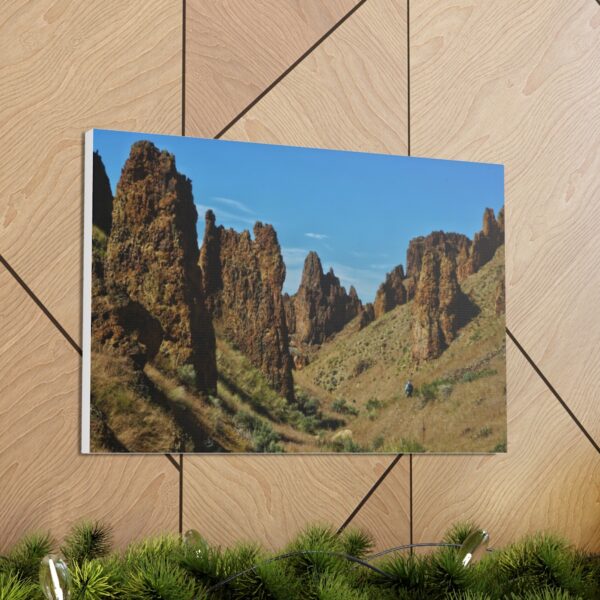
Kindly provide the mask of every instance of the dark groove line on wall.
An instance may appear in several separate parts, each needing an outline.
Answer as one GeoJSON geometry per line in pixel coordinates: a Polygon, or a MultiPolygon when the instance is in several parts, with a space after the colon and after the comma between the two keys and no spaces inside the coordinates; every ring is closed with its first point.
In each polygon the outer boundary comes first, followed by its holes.
{"type": "Polygon", "coordinates": [[[339,528],[337,534],[341,533],[345,530],[369,499],[383,482],[398,462],[403,455],[398,453],[382,474],[372,486],[364,497],[360,501],[355,508],[339,528]]]}
{"type": "Polygon", "coordinates": [[[547,378],[509,329],[506,326],[506,333],[526,359],[534,370],[550,390],[571,418],[599,454],[600,452],[600,447],[598,444],[570,408],[547,378]]]}
{"type": "Polygon", "coordinates": [[[407,26],[407,152],[408,156],[411,156],[411,100],[410,77],[410,0],[406,0],[407,6],[406,16],[407,26]]]}
{"type": "Polygon", "coordinates": [[[180,471],[180,467],[179,463],[175,460],[171,454],[167,453],[166,452],[165,456],[169,461],[170,462],[171,462],[178,472],[180,471]]]}
{"type": "MultiPolygon", "coordinates": [[[[407,81],[407,155],[411,157],[411,91],[410,82],[411,82],[410,73],[410,0],[406,0],[406,20],[407,54],[407,71],[406,75],[407,81]]],[[[409,456],[409,543],[413,545],[413,533],[414,529],[413,522],[413,456],[411,453],[409,456]]],[[[415,549],[411,548],[410,552],[413,553],[415,549]]]]}
{"type": "Polygon", "coordinates": [[[360,0],[355,6],[338,21],[281,74],[269,85],[251,102],[219,132],[213,138],[218,139],[222,136],[242,118],[265,96],[276,86],[305,59],[346,21],[368,0],[360,0]]]}
{"type": "Polygon", "coordinates": [[[178,526],[179,534],[182,535],[183,533],[183,501],[184,479],[183,467],[184,455],[180,453],[179,474],[179,519],[178,526]]]}
{"type": "Polygon", "coordinates": [[[75,350],[82,356],[82,351],[80,347],[64,328],[46,307],[31,289],[6,260],[1,254],[0,257],[0,261],[18,283],[26,292],[34,302],[75,350]]]}
{"type": "Polygon", "coordinates": [[[182,84],[181,107],[182,114],[181,115],[181,135],[185,137],[185,114],[186,92],[186,15],[186,0],[182,0],[182,84]]]}
{"type": "MultiPolygon", "coordinates": [[[[413,456],[411,453],[409,456],[409,543],[412,545],[414,542],[413,527],[413,456]]],[[[411,553],[414,551],[411,547],[411,553]]]]}
{"type": "MultiPolygon", "coordinates": [[[[181,112],[182,110],[181,120],[182,136],[185,136],[185,122],[186,100],[186,54],[187,32],[187,23],[186,19],[187,15],[187,0],[182,0],[182,91],[181,112]]],[[[178,517],[178,532],[181,537],[183,534],[183,517],[184,489],[183,454],[180,454],[180,458],[178,466],[174,458],[168,455],[175,464],[179,472],[178,517]]]]}

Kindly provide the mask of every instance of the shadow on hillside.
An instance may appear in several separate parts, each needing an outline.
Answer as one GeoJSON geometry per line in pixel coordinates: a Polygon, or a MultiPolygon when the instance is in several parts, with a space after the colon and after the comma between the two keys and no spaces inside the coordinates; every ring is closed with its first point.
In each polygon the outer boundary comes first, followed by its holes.
{"type": "Polygon", "coordinates": [[[151,401],[153,402],[173,418],[174,422],[184,435],[192,441],[193,447],[193,452],[221,452],[225,449],[212,437],[207,429],[190,408],[183,403],[171,399],[146,375],[146,383],[151,401]]]}

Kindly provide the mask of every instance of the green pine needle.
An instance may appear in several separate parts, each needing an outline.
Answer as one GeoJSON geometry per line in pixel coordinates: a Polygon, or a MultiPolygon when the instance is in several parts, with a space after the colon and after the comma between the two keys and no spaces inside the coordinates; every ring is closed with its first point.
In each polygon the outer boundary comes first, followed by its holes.
{"type": "Polygon", "coordinates": [[[461,521],[453,525],[445,534],[443,538],[443,542],[453,544],[461,545],[470,534],[480,529],[476,524],[470,521],[461,521]]]}
{"type": "Polygon", "coordinates": [[[0,600],[31,600],[35,598],[40,598],[39,587],[30,582],[22,581],[16,574],[0,573],[0,600]]]}
{"type": "Polygon", "coordinates": [[[317,586],[316,595],[317,600],[336,600],[340,599],[349,600],[369,600],[369,597],[365,591],[352,587],[346,578],[340,573],[335,574],[329,574],[322,576],[317,586]]]}
{"type": "MultiPolygon", "coordinates": [[[[344,554],[366,558],[372,546],[371,537],[358,531],[348,531],[338,535],[332,527],[312,526],[299,533],[284,551],[300,553],[280,560],[252,544],[240,544],[232,548],[213,547],[201,538],[194,546],[173,535],[162,536],[131,544],[124,552],[106,555],[110,546],[108,529],[89,522],[75,527],[62,548],[67,555],[73,583],[72,600],[412,600],[596,600],[600,597],[600,558],[575,550],[559,538],[546,535],[530,536],[486,555],[465,569],[460,562],[455,548],[443,548],[429,554],[404,553],[383,557],[375,563],[383,574],[360,567],[344,558],[344,554]],[[209,588],[242,571],[248,571],[210,593],[209,588]]],[[[52,541],[49,535],[34,534],[26,537],[0,560],[0,600],[42,600],[41,591],[37,582],[41,558],[52,551],[52,541]]],[[[445,540],[458,544],[474,529],[474,525],[461,523],[450,529],[445,540]]]]}
{"type": "Polygon", "coordinates": [[[464,567],[458,559],[456,550],[444,548],[428,557],[425,581],[425,587],[429,590],[433,597],[443,597],[448,594],[466,591],[473,585],[475,572],[471,569],[464,567]]]}
{"type": "Polygon", "coordinates": [[[94,560],[90,561],[85,561],[81,564],[76,564],[70,568],[73,588],[73,600],[100,600],[114,597],[112,586],[102,564],[97,561],[94,560]]]}
{"type": "Polygon", "coordinates": [[[196,587],[193,581],[184,570],[178,567],[164,557],[150,559],[146,558],[133,565],[122,585],[121,592],[124,600],[195,600],[196,587]]]}
{"type": "Polygon", "coordinates": [[[361,530],[351,529],[344,532],[341,537],[341,544],[344,552],[352,556],[359,558],[365,558],[374,546],[373,538],[367,533],[361,530]]]}
{"type": "Polygon", "coordinates": [[[402,554],[384,560],[378,567],[388,575],[385,577],[376,573],[370,576],[372,581],[383,588],[391,589],[397,594],[399,598],[428,598],[425,587],[428,563],[424,557],[411,554],[402,554]]]}
{"type": "Polygon", "coordinates": [[[7,572],[16,574],[18,578],[24,581],[37,582],[39,574],[40,563],[43,557],[51,552],[54,544],[52,537],[47,533],[32,533],[23,538],[2,561],[2,566],[0,570],[7,572]]]}
{"type": "Polygon", "coordinates": [[[106,556],[111,551],[112,537],[112,531],[109,527],[99,522],[86,521],[75,525],[61,547],[61,551],[64,555],[69,564],[79,564],[86,560],[90,560],[106,556]]]}

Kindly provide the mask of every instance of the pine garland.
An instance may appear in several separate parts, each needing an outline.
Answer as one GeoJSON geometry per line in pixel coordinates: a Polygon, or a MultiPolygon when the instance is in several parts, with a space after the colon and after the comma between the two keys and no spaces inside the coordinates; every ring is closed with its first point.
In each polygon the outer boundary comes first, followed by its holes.
{"type": "MultiPolygon", "coordinates": [[[[398,552],[369,560],[374,541],[364,531],[348,530],[339,535],[331,528],[320,526],[307,527],[283,551],[292,555],[279,561],[255,545],[241,544],[231,548],[213,547],[197,535],[183,539],[170,535],[133,543],[124,552],[110,553],[111,530],[98,522],[85,522],[75,526],[59,548],[67,561],[71,575],[73,600],[357,600],[429,599],[480,600],[588,600],[600,598],[600,559],[596,556],[587,556],[553,535],[533,535],[486,555],[479,563],[465,568],[458,559],[456,548],[444,547],[429,553],[398,552]],[[371,570],[345,559],[344,554],[371,562],[377,570],[371,570]],[[241,577],[226,580],[241,571],[241,577]]],[[[57,547],[50,535],[37,533],[27,536],[0,560],[0,600],[44,600],[37,578],[41,559],[57,547]]],[[[476,527],[470,523],[458,523],[447,532],[444,542],[460,545],[476,527]]]]}

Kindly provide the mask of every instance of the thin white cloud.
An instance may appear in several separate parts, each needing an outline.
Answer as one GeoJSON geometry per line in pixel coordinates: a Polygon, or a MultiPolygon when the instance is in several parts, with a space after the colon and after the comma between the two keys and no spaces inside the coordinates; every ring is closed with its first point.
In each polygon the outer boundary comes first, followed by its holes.
{"type": "Polygon", "coordinates": [[[219,224],[219,219],[222,218],[250,225],[254,225],[254,223],[258,220],[254,218],[245,217],[234,213],[229,212],[213,206],[198,204],[197,207],[198,212],[202,215],[208,210],[211,210],[215,213],[217,224],[219,224]]]}
{"type": "Polygon", "coordinates": [[[217,196],[212,196],[211,200],[238,210],[247,214],[251,215],[255,214],[247,205],[242,202],[230,198],[217,196]]]}
{"type": "Polygon", "coordinates": [[[305,233],[305,236],[309,238],[314,239],[321,240],[328,239],[328,237],[330,237],[325,234],[307,232],[309,233],[305,233]]]}

